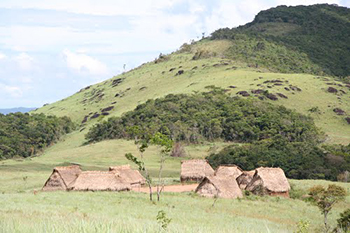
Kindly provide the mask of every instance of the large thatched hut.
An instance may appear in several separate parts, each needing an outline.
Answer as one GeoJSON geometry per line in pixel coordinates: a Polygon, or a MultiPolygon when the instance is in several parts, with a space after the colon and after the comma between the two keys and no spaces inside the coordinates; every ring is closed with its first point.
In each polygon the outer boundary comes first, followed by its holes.
{"type": "Polygon", "coordinates": [[[126,182],[114,172],[108,171],[84,171],[86,172],[82,172],[76,180],[72,188],[72,190],[79,191],[127,191],[131,190],[131,186],[130,184],[126,182]]]}
{"type": "Polygon", "coordinates": [[[77,165],[71,165],[73,166],[68,166],[56,167],[54,168],[52,173],[46,182],[43,187],[43,191],[50,191],[65,190],[69,190],[74,183],[78,176],[80,175],[81,171],[80,167],[77,165]]]}
{"type": "Polygon", "coordinates": [[[187,160],[181,161],[181,177],[180,175],[181,182],[190,181],[194,181],[199,182],[203,180],[206,176],[210,176],[214,175],[214,171],[213,169],[206,160],[202,159],[194,159],[192,160],[187,160]]]}
{"type": "Polygon", "coordinates": [[[290,186],[284,172],[281,168],[268,168],[262,167],[257,169],[251,182],[247,185],[245,189],[254,193],[258,195],[265,195],[267,194],[273,196],[278,196],[289,197],[290,186]]]}
{"type": "Polygon", "coordinates": [[[132,188],[139,187],[141,187],[141,185],[144,185],[146,181],[145,179],[138,170],[135,170],[131,169],[130,165],[124,165],[120,166],[115,166],[109,167],[109,171],[115,172],[123,181],[130,184],[132,188]]]}
{"type": "Polygon", "coordinates": [[[255,170],[251,170],[253,171],[243,171],[236,179],[237,182],[240,188],[240,189],[244,190],[246,187],[251,181],[255,173],[255,170]]]}
{"type": "Polygon", "coordinates": [[[219,176],[230,177],[234,179],[235,179],[243,173],[242,169],[235,165],[220,165],[215,171],[215,176],[219,176]]]}
{"type": "Polygon", "coordinates": [[[243,197],[242,192],[237,183],[236,180],[232,179],[232,177],[228,177],[208,176],[203,179],[196,189],[195,192],[201,195],[201,196],[210,197],[231,198],[241,198],[243,197]]]}

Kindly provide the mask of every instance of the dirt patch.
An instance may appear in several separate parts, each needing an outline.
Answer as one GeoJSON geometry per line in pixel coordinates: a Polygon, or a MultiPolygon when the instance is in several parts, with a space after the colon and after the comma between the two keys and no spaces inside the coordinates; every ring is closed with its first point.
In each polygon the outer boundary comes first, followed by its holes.
{"type": "Polygon", "coordinates": [[[182,75],[184,72],[184,70],[180,70],[176,73],[176,77],[178,75],[182,75]]]}
{"type": "Polygon", "coordinates": [[[252,90],[250,91],[254,94],[261,94],[265,91],[261,89],[257,89],[256,90],[252,90]]]}
{"type": "Polygon", "coordinates": [[[251,95],[246,91],[240,91],[236,93],[240,95],[241,95],[245,97],[247,97],[251,95]]]}
{"type": "Polygon", "coordinates": [[[123,79],[121,78],[116,78],[118,79],[114,79],[112,82],[112,87],[116,87],[117,86],[121,83],[122,83],[123,79]]]}
{"type": "Polygon", "coordinates": [[[282,98],[288,99],[289,98],[285,95],[281,93],[277,93],[278,96],[282,98]]]}
{"type": "MultiPolygon", "coordinates": [[[[195,191],[196,187],[197,189],[198,184],[190,184],[186,185],[172,185],[164,186],[163,192],[174,192],[178,193],[183,192],[188,192],[195,191]]],[[[133,188],[132,190],[136,192],[149,193],[149,188],[147,187],[142,187],[140,188],[133,188]]],[[[155,193],[157,192],[157,187],[152,187],[152,192],[155,193]]]]}
{"type": "Polygon", "coordinates": [[[198,66],[195,66],[191,69],[194,70],[198,68],[198,66]]]}
{"type": "Polygon", "coordinates": [[[345,120],[346,120],[349,125],[350,123],[350,117],[346,117],[345,120]]]}
{"type": "Polygon", "coordinates": [[[271,93],[268,93],[266,96],[267,98],[274,101],[278,100],[277,96],[271,93]]]}
{"type": "Polygon", "coordinates": [[[84,117],[81,123],[83,124],[83,123],[87,122],[89,116],[87,115],[85,116],[84,117]]]}
{"type": "Polygon", "coordinates": [[[140,88],[139,91],[145,90],[147,87],[144,86],[140,88]]]}
{"type": "Polygon", "coordinates": [[[337,93],[338,91],[336,88],[330,87],[326,90],[330,93],[337,93]]]}
{"type": "Polygon", "coordinates": [[[334,112],[338,115],[344,115],[345,113],[345,111],[339,108],[335,108],[334,110],[333,108],[333,112],[334,112]]]}
{"type": "Polygon", "coordinates": [[[106,112],[111,111],[114,107],[115,106],[111,106],[107,107],[101,110],[101,112],[106,112]]]}

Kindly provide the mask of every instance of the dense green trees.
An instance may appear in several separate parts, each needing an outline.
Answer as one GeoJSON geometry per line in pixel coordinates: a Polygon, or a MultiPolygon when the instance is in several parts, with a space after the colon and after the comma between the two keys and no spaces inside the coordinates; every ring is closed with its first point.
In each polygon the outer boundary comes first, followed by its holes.
{"type": "Polygon", "coordinates": [[[235,41],[231,55],[237,57],[242,57],[246,51],[250,54],[246,58],[246,62],[255,62],[259,65],[274,69],[279,68],[278,64],[283,64],[279,71],[284,72],[295,72],[302,71],[308,73],[314,73],[319,74],[321,70],[325,74],[343,77],[350,76],[350,35],[350,9],[333,5],[322,4],[318,5],[289,7],[285,6],[281,6],[260,12],[255,18],[253,22],[237,28],[229,29],[228,28],[215,31],[212,35],[211,39],[229,39],[235,41]],[[299,67],[294,65],[298,63],[298,58],[307,63],[299,67]],[[236,48],[244,46],[246,50],[240,50],[236,48]],[[286,54],[283,50],[289,51],[286,54]]]}
{"type": "Polygon", "coordinates": [[[237,97],[230,97],[223,93],[222,89],[215,89],[207,93],[188,95],[169,95],[164,98],[153,100],[149,100],[145,103],[140,105],[133,111],[128,112],[119,118],[111,118],[106,121],[96,125],[90,130],[86,136],[87,142],[100,141],[106,139],[124,138],[129,139],[134,139],[133,131],[127,130],[133,126],[138,126],[143,132],[143,137],[146,138],[159,132],[168,136],[175,141],[183,141],[189,143],[197,143],[204,140],[214,141],[212,140],[222,139],[226,141],[247,142],[252,142],[270,138],[276,135],[280,135],[288,141],[293,142],[314,141],[320,140],[322,133],[319,132],[311,118],[302,115],[293,111],[289,110],[282,106],[276,106],[256,100],[250,99],[241,99],[237,97]]]}
{"type": "Polygon", "coordinates": [[[32,155],[49,145],[55,142],[63,135],[71,131],[74,126],[71,120],[67,117],[63,117],[59,118],[54,116],[46,116],[42,114],[34,114],[32,115],[20,113],[13,113],[6,115],[0,114],[0,159],[5,159],[17,156],[22,157],[27,157],[32,155]]]}
{"type": "Polygon", "coordinates": [[[337,176],[344,171],[350,171],[350,153],[344,154],[340,154],[335,151],[331,152],[319,147],[317,144],[308,142],[289,142],[281,137],[274,137],[276,138],[241,146],[234,145],[223,149],[223,150],[216,154],[212,154],[207,158],[212,166],[216,167],[221,164],[235,164],[246,170],[251,170],[261,166],[274,167],[281,167],[289,178],[302,179],[322,179],[337,180],[337,176]]]}

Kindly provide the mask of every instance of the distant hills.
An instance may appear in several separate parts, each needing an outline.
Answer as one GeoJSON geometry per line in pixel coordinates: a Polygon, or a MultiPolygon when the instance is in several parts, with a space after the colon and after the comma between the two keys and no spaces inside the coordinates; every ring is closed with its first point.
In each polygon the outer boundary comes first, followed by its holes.
{"type": "Polygon", "coordinates": [[[0,108],[0,113],[2,114],[6,114],[18,112],[24,113],[37,109],[35,108],[31,108],[19,107],[17,108],[1,109],[0,108]]]}
{"type": "MultiPolygon", "coordinates": [[[[306,71],[306,73],[323,74],[341,77],[350,77],[350,9],[345,7],[340,7],[336,5],[318,4],[319,5],[290,7],[284,6],[280,6],[263,11],[258,14],[252,22],[240,27],[230,29],[228,28],[216,30],[212,35],[212,39],[228,39],[236,41],[243,37],[247,41],[255,40],[257,42],[253,52],[247,55],[245,50],[233,50],[232,53],[239,57],[246,54],[245,60],[250,61],[254,61],[258,64],[270,66],[277,68],[283,67],[279,71],[294,71],[298,72],[302,71],[306,71]],[[303,66],[298,63],[296,59],[309,60],[302,70],[294,65],[303,66]],[[290,65],[289,69],[285,70],[282,69],[286,64],[290,65]]],[[[246,45],[245,49],[250,51],[250,47],[246,45]]]]}

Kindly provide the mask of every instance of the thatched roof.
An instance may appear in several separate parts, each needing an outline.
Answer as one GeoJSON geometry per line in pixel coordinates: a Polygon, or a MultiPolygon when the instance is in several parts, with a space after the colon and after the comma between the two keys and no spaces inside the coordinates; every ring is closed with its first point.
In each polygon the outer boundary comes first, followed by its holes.
{"type": "Polygon", "coordinates": [[[123,181],[124,180],[115,173],[116,172],[104,171],[86,171],[81,173],[75,182],[72,190],[81,191],[127,191],[131,189],[130,184],[123,181]]]}
{"type": "Polygon", "coordinates": [[[196,190],[196,193],[206,197],[210,197],[231,198],[241,198],[243,197],[242,192],[237,183],[236,180],[232,179],[232,177],[224,177],[212,176],[208,176],[203,179],[203,180],[198,186],[196,190]]]}
{"type": "Polygon", "coordinates": [[[235,179],[242,174],[242,169],[235,165],[220,165],[215,171],[215,176],[222,176],[229,177],[229,176],[235,179]]]}
{"type": "Polygon", "coordinates": [[[237,182],[239,186],[242,190],[246,188],[246,187],[251,181],[255,173],[255,170],[251,170],[253,171],[243,171],[236,179],[237,182]]]}
{"type": "Polygon", "coordinates": [[[126,183],[134,184],[138,184],[142,185],[145,184],[145,179],[138,170],[135,170],[131,169],[130,165],[124,165],[120,166],[113,166],[109,167],[109,171],[113,171],[114,172],[126,183]]]}
{"type": "Polygon", "coordinates": [[[54,168],[52,173],[49,178],[44,185],[43,188],[44,191],[65,190],[69,189],[74,183],[78,176],[80,175],[81,171],[80,166],[76,165],[71,165],[73,166],[56,167],[54,168]]]}
{"type": "Polygon", "coordinates": [[[194,159],[192,160],[187,160],[181,161],[181,181],[191,180],[196,181],[200,181],[206,177],[206,176],[210,176],[215,174],[213,169],[206,160],[200,159],[194,159]]]}
{"type": "Polygon", "coordinates": [[[256,170],[256,171],[251,182],[247,185],[246,190],[255,192],[253,191],[257,189],[258,188],[262,187],[265,189],[270,193],[280,193],[287,192],[290,190],[290,186],[288,181],[285,175],[283,170],[280,168],[269,168],[261,167],[257,169],[256,170]]]}

